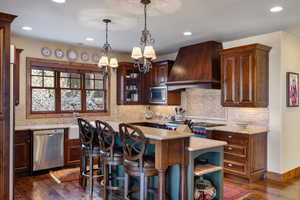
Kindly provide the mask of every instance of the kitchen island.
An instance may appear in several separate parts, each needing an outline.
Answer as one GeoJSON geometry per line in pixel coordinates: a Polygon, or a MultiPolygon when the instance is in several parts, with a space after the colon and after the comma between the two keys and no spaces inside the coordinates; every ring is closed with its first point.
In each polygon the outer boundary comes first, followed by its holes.
{"type": "MultiPolygon", "coordinates": [[[[148,140],[148,143],[154,145],[155,151],[155,167],[159,173],[158,190],[159,188],[159,200],[167,200],[166,192],[167,194],[166,183],[166,175],[168,168],[175,165],[179,165],[180,171],[180,182],[179,186],[178,199],[183,200],[187,199],[186,194],[187,194],[186,173],[186,169],[189,163],[189,155],[188,150],[190,138],[193,134],[189,132],[172,131],[163,129],[145,127],[141,126],[137,126],[143,132],[145,136],[148,140]]],[[[107,121],[113,128],[118,131],[120,122],[116,121],[107,121]]]]}
{"type": "MultiPolygon", "coordinates": [[[[160,177],[157,181],[165,182],[168,184],[160,184],[160,190],[161,200],[166,198],[165,194],[170,195],[172,200],[188,198],[183,195],[186,194],[190,194],[189,184],[185,184],[183,180],[188,178],[185,171],[190,167],[191,159],[191,152],[203,151],[203,149],[210,148],[212,144],[219,145],[218,149],[224,149],[225,153],[224,168],[221,170],[225,172],[225,176],[229,178],[235,178],[231,174],[243,175],[243,177],[247,177],[243,174],[239,173],[238,174],[233,171],[229,165],[234,158],[240,155],[243,159],[254,158],[250,155],[258,155],[263,156],[265,152],[264,149],[267,146],[263,143],[253,143],[251,138],[258,137],[265,135],[263,132],[267,132],[267,129],[249,128],[240,128],[233,126],[226,125],[212,128],[213,134],[212,140],[200,138],[190,137],[194,134],[183,131],[172,131],[165,129],[153,128],[138,126],[143,132],[148,141],[152,155],[155,155],[156,159],[156,167],[160,172],[160,177]],[[236,152],[233,157],[228,157],[232,151],[236,152]],[[222,141],[227,141],[227,146],[223,147],[226,143],[222,143],[222,141]],[[254,150],[256,152],[260,152],[260,154],[253,154],[254,150]],[[251,144],[256,144],[255,149],[253,145],[249,146],[251,144]]],[[[78,127],[76,124],[55,124],[53,125],[20,126],[16,127],[17,132],[27,130],[32,131],[39,130],[64,128],[66,130],[65,143],[65,166],[71,166],[79,163],[80,155],[80,147],[78,127]]],[[[118,130],[118,126],[123,120],[116,120],[106,121],[116,130],[118,130]]],[[[129,123],[140,122],[138,121],[128,121],[124,120],[125,123],[129,123]]],[[[260,174],[264,172],[265,167],[263,165],[261,170],[259,172],[260,174]]],[[[255,164],[256,157],[250,161],[255,164]]],[[[259,161],[264,161],[267,159],[263,158],[259,161]]],[[[154,123],[156,121],[149,121],[154,123]]]]}

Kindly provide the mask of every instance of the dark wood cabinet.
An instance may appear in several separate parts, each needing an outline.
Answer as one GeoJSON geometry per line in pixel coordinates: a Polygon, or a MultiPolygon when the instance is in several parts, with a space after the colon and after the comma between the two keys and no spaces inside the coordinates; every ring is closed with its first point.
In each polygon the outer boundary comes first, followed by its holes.
{"type": "Polygon", "coordinates": [[[155,76],[155,80],[154,84],[158,86],[161,85],[165,85],[168,80],[168,76],[171,69],[174,63],[175,62],[171,61],[167,60],[168,61],[163,61],[155,63],[154,69],[155,68],[154,72],[156,72],[155,76]]]}
{"type": "MultiPolygon", "coordinates": [[[[152,68],[147,77],[146,75],[146,83],[144,86],[149,89],[148,90],[149,92],[151,87],[157,87],[166,86],[167,88],[166,84],[168,81],[168,77],[171,70],[174,64],[174,61],[168,60],[164,60],[166,61],[161,61],[154,63],[152,68]],[[148,79],[150,79],[150,81],[147,80],[148,79]]],[[[180,89],[175,91],[168,91],[167,94],[167,101],[166,105],[181,105],[181,93],[180,89]]],[[[149,104],[150,97],[150,93],[148,92],[147,91],[148,95],[149,96],[145,95],[145,100],[146,104],[149,104]]]]}
{"type": "Polygon", "coordinates": [[[78,165],[80,164],[81,154],[81,149],[80,140],[78,139],[69,139],[68,129],[65,129],[64,144],[64,152],[65,166],[71,166],[78,165]]]}
{"type": "Polygon", "coordinates": [[[15,173],[17,176],[28,175],[31,173],[32,169],[32,136],[31,131],[16,131],[15,134],[14,155],[15,153],[14,157],[15,165],[14,163],[15,169],[15,173]]]}
{"type": "Polygon", "coordinates": [[[23,50],[24,49],[16,49],[15,52],[15,58],[14,75],[14,99],[15,97],[14,101],[16,106],[19,105],[20,101],[20,57],[23,50]]]}
{"type": "Polygon", "coordinates": [[[10,127],[14,125],[11,122],[11,112],[10,101],[10,62],[11,24],[16,17],[16,16],[0,12],[0,95],[1,93],[0,100],[0,153],[1,151],[0,160],[0,200],[9,200],[9,188],[12,183],[10,181],[10,151],[10,143],[11,137],[10,127]]]}
{"type": "Polygon", "coordinates": [[[117,72],[117,104],[120,105],[140,105],[144,103],[143,100],[143,92],[144,86],[143,88],[144,80],[144,74],[140,73],[138,69],[134,68],[133,63],[128,63],[122,62],[124,63],[120,63],[117,72]]]}
{"type": "MultiPolygon", "coordinates": [[[[162,61],[154,63],[153,62],[153,66],[149,72],[144,74],[139,72],[138,69],[134,68],[132,63],[120,63],[117,73],[117,105],[145,105],[149,104],[150,96],[150,87],[165,86],[168,80],[168,76],[174,62],[167,60],[166,61],[162,61]]],[[[168,100],[167,105],[181,105],[181,91],[173,91],[168,93],[168,100]]]]}
{"type": "Polygon", "coordinates": [[[253,182],[263,178],[267,170],[267,133],[251,134],[244,134],[227,132],[219,131],[214,131],[211,135],[212,139],[226,141],[228,144],[224,148],[224,176],[230,178],[243,181],[249,182],[253,182]]]}
{"type": "Polygon", "coordinates": [[[253,44],[245,46],[222,50],[221,53],[221,76],[222,98],[222,105],[226,107],[268,107],[269,73],[269,52],[271,48],[263,45],[257,44],[253,44]]]}

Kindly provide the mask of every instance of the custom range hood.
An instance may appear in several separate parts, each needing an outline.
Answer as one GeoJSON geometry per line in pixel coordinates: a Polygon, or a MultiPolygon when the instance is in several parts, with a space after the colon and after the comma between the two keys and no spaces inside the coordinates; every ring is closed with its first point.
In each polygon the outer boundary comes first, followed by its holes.
{"type": "Polygon", "coordinates": [[[173,90],[198,87],[205,88],[216,89],[220,89],[220,57],[218,51],[222,49],[222,44],[214,41],[209,41],[202,43],[193,45],[180,48],[177,57],[169,75],[167,85],[169,90],[173,90]]]}

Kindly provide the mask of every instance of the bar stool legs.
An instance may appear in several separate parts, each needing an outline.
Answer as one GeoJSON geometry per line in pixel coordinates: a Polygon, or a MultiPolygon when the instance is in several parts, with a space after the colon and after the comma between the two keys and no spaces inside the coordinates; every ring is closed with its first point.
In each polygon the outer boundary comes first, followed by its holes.
{"type": "Polygon", "coordinates": [[[145,176],[143,172],[140,172],[140,200],[144,200],[146,198],[144,197],[148,195],[146,194],[145,196],[145,176]]]}
{"type": "Polygon", "coordinates": [[[129,176],[126,172],[124,175],[124,199],[127,199],[128,195],[129,181],[129,176]]]}
{"type": "Polygon", "coordinates": [[[104,194],[103,198],[104,200],[108,199],[108,191],[107,187],[109,183],[109,176],[108,165],[105,165],[104,163],[104,194]]]}
{"type": "Polygon", "coordinates": [[[86,189],[87,183],[88,180],[89,182],[89,187],[90,185],[89,192],[89,196],[91,197],[93,196],[94,184],[94,179],[99,179],[104,176],[103,175],[101,172],[102,170],[101,171],[102,166],[101,165],[101,161],[97,162],[97,169],[94,168],[95,161],[94,163],[95,158],[99,159],[100,161],[100,157],[99,156],[95,156],[95,154],[94,154],[86,152],[82,154],[82,155],[80,167],[80,178],[79,182],[83,189],[86,189]],[[87,169],[87,166],[89,162],[89,169],[87,169]],[[99,173],[95,174],[96,171],[99,171],[99,173]]]}
{"type": "Polygon", "coordinates": [[[90,172],[89,176],[90,192],[90,197],[94,196],[93,195],[94,179],[93,174],[94,176],[94,160],[92,155],[89,156],[90,162],[90,166],[89,168],[90,172]]]}

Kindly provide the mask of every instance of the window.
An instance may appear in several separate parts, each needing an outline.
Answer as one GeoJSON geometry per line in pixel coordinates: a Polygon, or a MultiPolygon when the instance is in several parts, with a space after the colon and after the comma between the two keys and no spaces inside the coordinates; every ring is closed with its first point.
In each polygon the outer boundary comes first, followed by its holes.
{"type": "Polygon", "coordinates": [[[33,59],[39,61],[36,65],[35,62],[28,62],[29,77],[30,87],[29,85],[30,100],[31,104],[29,106],[30,114],[51,114],[72,113],[76,112],[83,113],[107,113],[107,92],[108,94],[107,82],[102,73],[96,65],[88,66],[86,70],[81,70],[85,67],[76,68],[69,63],[63,63],[69,65],[63,67],[57,63],[57,68],[53,63],[49,65],[49,62],[41,63],[40,59],[33,59]]]}

